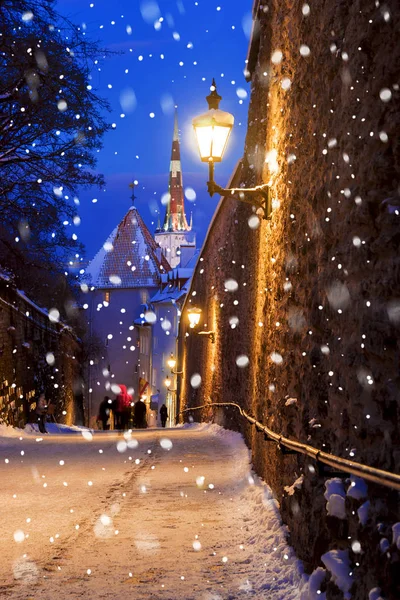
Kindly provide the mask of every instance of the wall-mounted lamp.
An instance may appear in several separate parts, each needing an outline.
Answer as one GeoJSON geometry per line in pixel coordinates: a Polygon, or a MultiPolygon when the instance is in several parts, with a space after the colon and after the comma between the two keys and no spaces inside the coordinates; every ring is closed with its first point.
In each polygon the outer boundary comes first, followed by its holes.
{"type": "MultiPolygon", "coordinates": [[[[194,308],[189,308],[187,312],[190,326],[190,328],[193,328],[199,324],[202,310],[199,308],[192,307],[194,308]]],[[[197,332],[194,332],[198,335],[207,335],[211,342],[215,344],[215,335],[214,331],[201,331],[197,332]]]]}
{"type": "Polygon", "coordinates": [[[209,193],[211,197],[216,193],[225,197],[232,197],[239,201],[247,203],[262,209],[264,219],[270,219],[271,211],[270,189],[267,183],[253,188],[233,188],[225,189],[216,184],[214,180],[214,162],[221,162],[234,122],[234,118],[232,114],[219,109],[219,104],[222,98],[217,92],[215,81],[213,78],[211,92],[206,98],[209,108],[207,112],[193,119],[192,123],[194,128],[199,149],[201,161],[209,163],[209,180],[207,183],[209,193]]]}
{"type": "Polygon", "coordinates": [[[170,355],[170,357],[167,361],[168,368],[169,367],[172,371],[176,365],[176,360],[172,352],[170,355]]]}
{"type": "Polygon", "coordinates": [[[172,383],[170,378],[168,377],[166,377],[166,379],[164,381],[165,386],[168,388],[170,388],[171,384],[172,383]]]}
{"type": "Polygon", "coordinates": [[[191,328],[193,328],[199,324],[202,310],[199,308],[189,308],[187,312],[188,312],[188,316],[190,327],[191,328]]]}
{"type": "Polygon", "coordinates": [[[174,367],[176,366],[177,361],[172,352],[170,355],[170,357],[167,361],[167,364],[171,371],[171,374],[175,375],[179,375],[183,373],[183,371],[174,371],[174,367]]]}
{"type": "Polygon", "coordinates": [[[215,333],[212,331],[199,331],[201,332],[196,332],[198,336],[199,335],[207,335],[209,340],[214,344],[215,342],[215,333]]]}

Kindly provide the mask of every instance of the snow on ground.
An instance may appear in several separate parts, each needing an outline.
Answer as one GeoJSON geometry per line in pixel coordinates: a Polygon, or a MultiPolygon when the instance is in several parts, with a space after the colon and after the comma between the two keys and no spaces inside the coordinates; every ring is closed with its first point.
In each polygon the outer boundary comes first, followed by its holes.
{"type": "MultiPolygon", "coordinates": [[[[4,438],[19,438],[22,436],[30,435],[41,436],[37,424],[27,424],[24,429],[14,428],[0,423],[0,444],[4,444],[4,438]]],[[[46,429],[48,434],[68,434],[72,433],[76,434],[80,434],[84,431],[94,431],[86,427],[70,425],[71,426],[52,422],[46,422],[46,429]]]]}
{"type": "MultiPolygon", "coordinates": [[[[67,425],[62,424],[53,422],[46,422],[46,430],[48,434],[72,434],[80,433],[84,431],[92,432],[93,430],[86,427],[81,426],[67,425]]],[[[38,424],[27,424],[23,432],[30,434],[42,435],[39,433],[38,424]]]]}
{"type": "Polygon", "coordinates": [[[17,431],[17,437],[3,436],[0,440],[0,501],[3,508],[0,523],[0,596],[4,598],[52,600],[56,597],[93,599],[228,600],[247,598],[278,600],[299,599],[303,579],[301,565],[286,541],[277,505],[269,489],[251,470],[249,452],[240,435],[214,425],[134,431],[130,439],[114,432],[98,432],[91,436],[86,434],[38,436],[17,431]]]}

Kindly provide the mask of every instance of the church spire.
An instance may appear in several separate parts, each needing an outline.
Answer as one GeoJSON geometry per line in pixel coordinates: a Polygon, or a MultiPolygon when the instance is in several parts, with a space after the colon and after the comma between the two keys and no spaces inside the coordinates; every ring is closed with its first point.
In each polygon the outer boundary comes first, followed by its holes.
{"type": "Polygon", "coordinates": [[[134,205],[134,201],[138,198],[136,197],[134,192],[137,182],[138,181],[134,180],[129,184],[129,187],[132,191],[131,198],[132,202],[132,206],[134,205]]]}
{"type": "Polygon", "coordinates": [[[169,179],[169,199],[166,210],[162,231],[176,232],[181,231],[190,231],[191,227],[187,224],[184,207],[184,196],[182,182],[182,173],[180,157],[180,150],[178,124],[177,111],[175,110],[174,126],[169,179]]]}

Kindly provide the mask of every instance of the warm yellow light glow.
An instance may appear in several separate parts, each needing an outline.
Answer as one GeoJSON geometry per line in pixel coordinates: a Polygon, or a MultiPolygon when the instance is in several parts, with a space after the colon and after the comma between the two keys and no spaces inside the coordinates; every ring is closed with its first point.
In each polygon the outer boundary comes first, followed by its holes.
{"type": "Polygon", "coordinates": [[[231,131],[231,127],[223,126],[214,126],[213,131],[212,151],[211,156],[215,162],[218,158],[221,160],[231,131]]]}
{"type": "Polygon", "coordinates": [[[171,382],[170,378],[167,377],[164,381],[165,386],[168,388],[171,386],[171,382]]]}
{"type": "Polygon", "coordinates": [[[201,159],[204,163],[211,161],[216,162],[221,162],[230,134],[233,127],[234,117],[229,113],[216,109],[210,109],[209,111],[193,119],[193,126],[195,131],[201,159]]]}
{"type": "Polygon", "coordinates": [[[212,126],[205,126],[203,127],[195,127],[195,131],[197,139],[197,143],[202,161],[208,161],[211,154],[212,132],[212,126]]]}
{"type": "Polygon", "coordinates": [[[189,309],[188,310],[188,317],[191,329],[192,328],[194,328],[199,323],[202,310],[198,308],[191,308],[189,309]]]}
{"type": "Polygon", "coordinates": [[[167,364],[170,369],[174,369],[176,365],[176,360],[173,354],[171,353],[170,357],[167,361],[167,364]]]}
{"type": "Polygon", "coordinates": [[[277,173],[279,169],[279,165],[277,160],[278,154],[276,149],[271,149],[273,150],[268,151],[266,155],[265,161],[268,165],[268,166],[270,173],[277,173]]]}

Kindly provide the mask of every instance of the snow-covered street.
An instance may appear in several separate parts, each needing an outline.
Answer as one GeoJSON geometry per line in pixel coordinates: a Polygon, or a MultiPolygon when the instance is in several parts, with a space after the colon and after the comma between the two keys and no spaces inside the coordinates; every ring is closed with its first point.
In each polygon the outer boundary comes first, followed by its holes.
{"type": "Polygon", "coordinates": [[[268,489],[252,472],[248,450],[239,434],[226,431],[215,425],[194,425],[186,428],[134,431],[131,438],[110,432],[91,435],[49,435],[42,439],[33,434],[0,438],[0,464],[2,517],[0,524],[0,596],[6,598],[24,599],[83,598],[181,599],[223,600],[249,597],[288,600],[300,598],[301,566],[286,541],[277,506],[268,489]]]}

